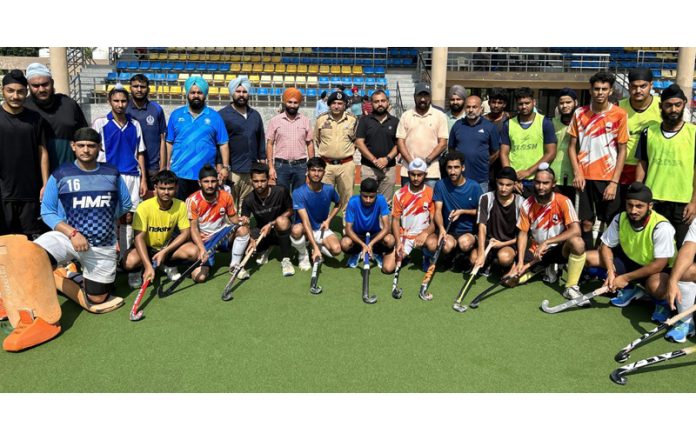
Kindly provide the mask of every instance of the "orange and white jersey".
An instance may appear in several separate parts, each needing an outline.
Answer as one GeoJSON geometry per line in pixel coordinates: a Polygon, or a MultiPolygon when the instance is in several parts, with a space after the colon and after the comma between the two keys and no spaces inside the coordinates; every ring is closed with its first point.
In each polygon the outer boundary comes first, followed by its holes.
{"type": "Polygon", "coordinates": [[[570,199],[559,193],[554,192],[550,202],[544,205],[539,204],[533,195],[523,202],[517,225],[520,230],[526,232],[531,231],[533,241],[532,250],[539,244],[562,233],[574,222],[579,222],[577,214],[570,199]]]}
{"type": "Polygon", "coordinates": [[[188,197],[186,202],[189,218],[191,220],[198,220],[198,224],[202,240],[205,242],[213,235],[223,229],[227,224],[227,217],[236,215],[233,197],[227,192],[219,189],[216,200],[211,203],[207,201],[203,195],[201,189],[188,197]]]}
{"type": "Polygon", "coordinates": [[[424,185],[423,189],[417,193],[412,193],[408,184],[401,187],[398,192],[394,195],[392,213],[393,218],[401,218],[401,233],[404,238],[413,238],[429,227],[431,215],[434,215],[435,209],[433,198],[433,192],[432,188],[424,185]]]}
{"type": "Polygon", "coordinates": [[[592,112],[589,105],[577,108],[566,132],[571,136],[577,138],[578,151],[577,158],[585,179],[603,181],[611,180],[616,167],[619,144],[626,144],[629,139],[627,112],[617,105],[612,104],[607,111],[597,114],[592,112]]]}

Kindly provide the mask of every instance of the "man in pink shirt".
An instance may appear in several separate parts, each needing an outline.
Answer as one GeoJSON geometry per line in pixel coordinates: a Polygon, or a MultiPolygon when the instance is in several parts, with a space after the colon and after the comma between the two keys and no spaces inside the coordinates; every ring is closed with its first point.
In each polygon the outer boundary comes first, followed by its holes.
{"type": "Polygon", "coordinates": [[[283,94],[284,112],[270,119],[266,132],[267,145],[266,149],[269,168],[269,175],[271,182],[284,186],[291,192],[306,183],[306,165],[308,157],[314,157],[313,133],[309,119],[298,111],[303,98],[300,90],[290,87],[283,94]]]}

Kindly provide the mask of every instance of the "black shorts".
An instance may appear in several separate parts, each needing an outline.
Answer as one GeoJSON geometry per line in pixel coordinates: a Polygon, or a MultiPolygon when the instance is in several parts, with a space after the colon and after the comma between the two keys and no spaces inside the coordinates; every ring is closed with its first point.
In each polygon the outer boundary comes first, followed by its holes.
{"type": "MultiPolygon", "coordinates": [[[[517,253],[517,243],[510,244],[512,245],[502,247],[502,248],[491,249],[488,254],[485,261],[485,264],[489,264],[493,262],[498,256],[499,251],[507,247],[512,248],[516,257],[517,253]]],[[[513,260],[513,263],[515,263],[515,260],[513,260]]],[[[487,242],[486,245],[488,244],[487,242]]]]}
{"type": "MultiPolygon", "coordinates": [[[[375,254],[383,255],[391,253],[394,249],[394,247],[388,247],[384,245],[384,241],[381,240],[373,246],[373,250],[375,254]]],[[[344,253],[349,254],[356,254],[362,251],[362,247],[354,242],[353,245],[344,253]]],[[[365,237],[359,235],[361,240],[365,241],[365,237]]]]}
{"type": "MultiPolygon", "coordinates": [[[[265,252],[267,250],[272,246],[279,245],[279,241],[277,232],[275,228],[273,228],[268,236],[265,236],[261,242],[257,244],[256,248],[256,252],[259,253],[265,252]]],[[[255,240],[257,240],[260,234],[260,228],[252,228],[250,231],[250,236],[255,240]]],[[[290,231],[288,230],[287,234],[289,235],[290,231]]]]}
{"type": "MultiPolygon", "coordinates": [[[[566,264],[568,261],[568,257],[563,257],[563,249],[564,243],[559,243],[546,251],[539,264],[542,266],[547,266],[553,264],[566,264]]],[[[524,262],[528,263],[532,261],[534,257],[533,253],[529,250],[525,250],[524,262]]]]}
{"type": "MultiPolygon", "coordinates": [[[[620,246],[615,247],[617,248],[612,248],[613,258],[613,262],[617,275],[621,275],[638,270],[643,266],[637,263],[628,257],[620,246]]],[[[633,280],[632,283],[645,285],[646,278],[633,280]]],[[[660,272],[669,274],[671,270],[668,265],[660,272]]]]}
{"type": "Polygon", "coordinates": [[[49,230],[40,218],[40,202],[36,201],[2,201],[1,207],[2,211],[2,219],[0,219],[0,235],[11,234],[23,234],[28,236],[39,235],[49,230]]]}
{"type": "Polygon", "coordinates": [[[592,221],[596,218],[608,225],[612,220],[621,210],[622,205],[618,188],[614,200],[608,201],[603,200],[603,192],[610,183],[609,181],[605,181],[585,180],[585,189],[579,193],[579,217],[581,221],[587,220],[592,221]]]}
{"type": "Polygon", "coordinates": [[[467,234],[471,234],[474,238],[475,239],[477,238],[476,233],[475,235],[473,231],[470,231],[466,232],[450,232],[447,234],[451,236],[457,241],[462,236],[467,234]]]}

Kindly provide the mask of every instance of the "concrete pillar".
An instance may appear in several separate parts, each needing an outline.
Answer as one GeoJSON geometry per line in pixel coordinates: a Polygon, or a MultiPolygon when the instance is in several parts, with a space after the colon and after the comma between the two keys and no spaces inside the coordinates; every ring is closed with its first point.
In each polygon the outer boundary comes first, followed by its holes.
{"type": "Polygon", "coordinates": [[[445,107],[446,84],[448,48],[446,47],[433,47],[432,50],[431,84],[432,98],[432,103],[443,108],[445,107]]]}
{"type": "Polygon", "coordinates": [[[681,87],[688,99],[689,107],[690,107],[692,95],[692,87],[694,79],[694,64],[696,60],[696,47],[680,47],[678,53],[677,79],[676,80],[677,84],[681,87]]]}
{"type": "Polygon", "coordinates": [[[67,62],[67,47],[51,47],[50,50],[49,62],[50,66],[49,67],[54,81],[54,85],[56,92],[70,95],[69,84],[69,78],[67,62]]]}

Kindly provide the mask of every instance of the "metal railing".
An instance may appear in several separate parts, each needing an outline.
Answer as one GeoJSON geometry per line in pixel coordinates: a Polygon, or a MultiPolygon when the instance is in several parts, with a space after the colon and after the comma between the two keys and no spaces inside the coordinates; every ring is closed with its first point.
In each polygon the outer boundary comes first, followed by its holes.
{"type": "Polygon", "coordinates": [[[84,49],[81,47],[67,47],[67,63],[69,79],[69,83],[70,97],[79,103],[82,101],[82,86],[80,77],[80,73],[82,69],[86,64],[84,53],[84,49]]]}
{"type": "MultiPolygon", "coordinates": [[[[448,51],[447,70],[452,71],[477,71],[488,72],[499,71],[522,72],[559,72],[608,69],[611,54],[605,53],[590,54],[584,53],[555,53],[533,52],[482,52],[460,51],[448,51]]],[[[423,51],[419,56],[419,71],[428,71],[432,64],[432,55],[430,51],[423,51]]]]}
{"type": "MultiPolygon", "coordinates": [[[[418,78],[420,82],[424,82],[429,84],[432,82],[431,79],[430,69],[432,65],[431,59],[430,61],[430,65],[426,64],[425,52],[419,52],[417,59],[417,66],[418,78]]],[[[431,52],[426,52],[429,54],[431,52]]]]}
{"type": "Polygon", "coordinates": [[[395,115],[397,118],[401,118],[405,110],[405,108],[403,104],[399,82],[397,80],[396,87],[396,93],[395,91],[396,97],[395,102],[396,104],[394,108],[395,115]]]}

